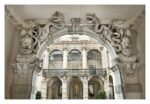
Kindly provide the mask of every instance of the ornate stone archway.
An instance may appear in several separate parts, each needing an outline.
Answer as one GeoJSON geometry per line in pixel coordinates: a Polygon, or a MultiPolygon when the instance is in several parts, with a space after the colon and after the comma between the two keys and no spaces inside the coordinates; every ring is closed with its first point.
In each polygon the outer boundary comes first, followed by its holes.
{"type": "Polygon", "coordinates": [[[64,23],[64,16],[63,14],[59,12],[55,12],[53,16],[51,18],[50,22],[48,23],[43,27],[42,27],[34,21],[31,22],[33,27],[29,28],[30,29],[24,28],[20,28],[20,36],[19,51],[17,57],[17,61],[13,66],[15,70],[15,75],[14,82],[12,86],[12,98],[29,98],[31,90],[31,86],[33,71],[38,71],[41,69],[40,62],[41,56],[43,52],[49,44],[50,45],[56,39],[64,35],[68,34],[73,35],[73,34],[86,35],[98,40],[98,42],[107,48],[109,54],[111,55],[113,66],[112,68],[108,68],[108,72],[110,69],[111,71],[114,76],[113,78],[116,91],[115,94],[115,98],[118,99],[123,99],[123,95],[122,82],[121,74],[119,69],[118,62],[122,62],[128,66],[127,74],[133,74],[136,67],[135,63],[137,59],[136,54],[135,56],[132,52],[132,46],[130,42],[131,32],[129,28],[122,28],[107,24],[101,24],[99,19],[93,14],[87,14],[87,18],[86,18],[88,22],[87,24],[82,24],[80,18],[72,18],[71,21],[71,25],[68,25],[64,23]],[[24,82],[22,82],[22,79],[27,80],[24,82]],[[30,77],[27,76],[30,75],[30,77]],[[30,78],[30,80],[27,79],[30,78]]]}

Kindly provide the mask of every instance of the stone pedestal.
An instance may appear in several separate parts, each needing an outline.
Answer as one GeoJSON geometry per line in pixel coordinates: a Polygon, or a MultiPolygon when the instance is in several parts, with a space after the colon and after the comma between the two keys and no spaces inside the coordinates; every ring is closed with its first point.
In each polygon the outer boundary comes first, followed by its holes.
{"type": "Polygon", "coordinates": [[[106,97],[108,100],[109,96],[109,82],[108,78],[104,80],[104,89],[106,93],[106,97]]]}
{"type": "Polygon", "coordinates": [[[14,77],[14,81],[12,87],[12,98],[15,99],[26,99],[30,98],[31,88],[32,86],[31,81],[32,83],[32,78],[34,67],[34,65],[33,64],[25,63],[17,63],[13,65],[15,74],[14,77]]]}
{"type": "Polygon", "coordinates": [[[14,64],[12,66],[14,70],[14,79],[13,81],[11,93],[12,99],[29,99],[31,96],[32,84],[33,73],[34,71],[39,72],[40,69],[39,64],[40,61],[37,58],[36,59],[34,54],[29,54],[31,55],[17,55],[17,59],[16,57],[17,62],[14,64]]]}

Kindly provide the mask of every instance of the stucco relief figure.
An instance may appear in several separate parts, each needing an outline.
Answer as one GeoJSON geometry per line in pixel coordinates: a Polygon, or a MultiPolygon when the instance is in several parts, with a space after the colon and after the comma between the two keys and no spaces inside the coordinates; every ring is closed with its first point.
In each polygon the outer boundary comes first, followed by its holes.
{"type": "Polygon", "coordinates": [[[29,34],[27,34],[21,38],[21,44],[22,48],[31,50],[32,49],[32,45],[33,41],[31,37],[30,38],[29,34]]]}
{"type": "Polygon", "coordinates": [[[131,56],[132,54],[133,56],[132,46],[131,48],[131,43],[128,37],[123,37],[122,40],[121,44],[122,46],[122,54],[127,57],[131,56]]]}
{"type": "Polygon", "coordinates": [[[127,74],[131,74],[130,75],[135,73],[136,65],[137,56],[133,53],[132,45],[130,40],[128,36],[124,36],[122,39],[121,46],[122,44],[122,52],[119,56],[120,60],[126,64],[126,70],[127,74]]]}
{"type": "Polygon", "coordinates": [[[127,63],[126,65],[126,69],[127,75],[133,75],[135,72],[137,66],[136,63],[127,63]]]}
{"type": "Polygon", "coordinates": [[[137,57],[133,52],[132,45],[128,36],[124,36],[122,39],[121,45],[122,47],[122,52],[119,56],[121,60],[125,62],[130,63],[136,62],[137,58],[137,57]]]}
{"type": "Polygon", "coordinates": [[[77,98],[79,97],[79,87],[76,83],[73,88],[73,95],[76,99],[77,98]]]}
{"type": "Polygon", "coordinates": [[[23,54],[31,54],[35,52],[35,47],[37,43],[37,39],[34,35],[33,37],[32,34],[30,34],[28,30],[22,30],[21,34],[20,45],[20,53],[23,54]]]}
{"type": "Polygon", "coordinates": [[[51,35],[58,31],[59,30],[64,28],[64,15],[61,13],[57,11],[52,15],[51,19],[50,17],[50,22],[47,24],[42,28],[40,28],[39,33],[40,37],[40,41],[42,42],[46,40],[49,34],[51,35]]]}

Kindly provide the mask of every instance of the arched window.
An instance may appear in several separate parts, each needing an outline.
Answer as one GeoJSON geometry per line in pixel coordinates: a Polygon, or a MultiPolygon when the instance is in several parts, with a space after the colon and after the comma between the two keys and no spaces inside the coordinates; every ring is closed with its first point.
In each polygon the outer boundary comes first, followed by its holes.
{"type": "Polygon", "coordinates": [[[52,69],[62,69],[63,61],[63,56],[61,51],[59,50],[54,50],[50,53],[49,58],[49,68],[52,69]]]}
{"type": "Polygon", "coordinates": [[[98,50],[94,49],[96,50],[91,50],[89,51],[87,56],[88,64],[89,69],[102,68],[101,54],[98,50]]]}
{"type": "Polygon", "coordinates": [[[80,51],[76,49],[71,50],[68,54],[68,68],[71,69],[81,69],[82,67],[82,56],[80,51]]]}

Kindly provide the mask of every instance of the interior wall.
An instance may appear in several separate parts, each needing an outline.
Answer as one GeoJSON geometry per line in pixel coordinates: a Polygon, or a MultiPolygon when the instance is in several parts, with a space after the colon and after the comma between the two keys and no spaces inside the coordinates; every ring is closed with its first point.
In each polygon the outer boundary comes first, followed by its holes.
{"type": "Polygon", "coordinates": [[[6,19],[5,20],[5,97],[6,99],[10,99],[11,97],[10,91],[13,80],[14,73],[11,65],[13,63],[15,63],[16,52],[17,50],[17,46],[15,45],[17,45],[16,41],[17,43],[16,38],[16,31],[12,24],[6,19]]]}
{"type": "Polygon", "coordinates": [[[126,68],[127,68],[125,64],[120,63],[119,66],[121,70],[121,75],[122,75],[124,90],[126,100],[127,99],[144,99],[145,97],[145,21],[143,20],[144,21],[140,23],[142,24],[138,24],[136,30],[135,28],[136,32],[135,35],[133,32],[132,41],[132,45],[134,50],[133,50],[137,56],[138,57],[138,61],[136,65],[136,71],[134,75],[130,76],[127,75],[126,68]],[[132,89],[133,87],[137,87],[133,89],[132,89]]]}
{"type": "Polygon", "coordinates": [[[144,21],[137,27],[136,31],[137,29],[137,34],[138,34],[137,38],[137,42],[138,56],[138,60],[139,58],[138,62],[140,63],[138,71],[138,78],[140,85],[141,83],[142,91],[142,98],[145,98],[145,21],[144,21]]]}

